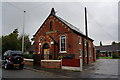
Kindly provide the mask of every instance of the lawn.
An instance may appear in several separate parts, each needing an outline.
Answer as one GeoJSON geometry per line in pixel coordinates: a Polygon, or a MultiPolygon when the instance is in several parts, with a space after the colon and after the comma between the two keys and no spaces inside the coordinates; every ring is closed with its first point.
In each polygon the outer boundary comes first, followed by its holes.
{"type": "Polygon", "coordinates": [[[114,59],[111,57],[99,57],[99,59],[114,59]]]}

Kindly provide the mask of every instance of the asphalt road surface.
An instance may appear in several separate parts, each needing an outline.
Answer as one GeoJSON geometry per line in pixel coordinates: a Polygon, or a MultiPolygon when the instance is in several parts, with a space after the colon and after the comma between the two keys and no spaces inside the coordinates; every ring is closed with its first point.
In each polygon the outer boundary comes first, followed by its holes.
{"type": "MultiPolygon", "coordinates": [[[[118,66],[119,68],[118,63],[118,59],[100,59],[98,60],[90,66],[85,68],[84,69],[82,72],[68,71],[60,70],[52,69],[40,70],[42,69],[38,70],[34,69],[26,68],[22,70],[16,69],[6,70],[2,69],[2,73],[0,73],[1,74],[3,75],[1,76],[0,77],[7,78],[118,78],[118,69],[119,71],[118,66]]],[[[1,71],[1,67],[0,69],[1,71]]]]}
{"type": "Polygon", "coordinates": [[[52,73],[43,71],[35,70],[25,69],[21,70],[19,69],[15,69],[7,70],[3,69],[2,72],[2,77],[5,78],[65,78],[65,76],[56,75],[52,73]]]}

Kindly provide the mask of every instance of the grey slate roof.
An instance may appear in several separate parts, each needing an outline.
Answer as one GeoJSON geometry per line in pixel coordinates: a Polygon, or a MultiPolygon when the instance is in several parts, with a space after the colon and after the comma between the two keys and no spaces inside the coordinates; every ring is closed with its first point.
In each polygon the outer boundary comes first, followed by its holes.
{"type": "Polygon", "coordinates": [[[96,46],[96,49],[102,51],[109,51],[107,52],[111,51],[109,52],[114,51],[120,51],[120,45],[116,44],[114,45],[110,45],[100,46],[96,46]]]}
{"type": "Polygon", "coordinates": [[[84,35],[82,31],[81,31],[76,27],[66,21],[59,17],[55,15],[58,19],[59,19],[65,24],[71,28],[72,30],[76,30],[75,31],[84,35]]]}

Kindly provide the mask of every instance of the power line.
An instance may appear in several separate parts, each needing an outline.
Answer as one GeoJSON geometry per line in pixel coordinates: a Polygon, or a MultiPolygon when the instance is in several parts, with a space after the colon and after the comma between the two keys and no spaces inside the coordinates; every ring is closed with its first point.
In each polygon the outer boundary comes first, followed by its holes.
{"type": "MultiPolygon", "coordinates": [[[[98,27],[102,30],[103,30],[109,37],[116,38],[113,36],[103,28],[101,24],[96,20],[95,19],[94,17],[88,9],[87,11],[89,16],[91,16],[91,18],[95,23],[96,25],[97,23],[97,27],[98,27]]],[[[80,5],[83,7],[84,7],[82,4],[80,5]]],[[[84,5],[86,5],[85,3],[84,5]]]]}
{"type": "Polygon", "coordinates": [[[29,11],[33,9],[42,8],[40,7],[47,5],[44,3],[42,4],[40,4],[34,7],[28,9],[25,11],[29,11]]]}
{"type": "Polygon", "coordinates": [[[97,28],[98,27],[104,31],[107,35],[113,38],[116,38],[110,34],[110,33],[105,30],[99,22],[97,22],[97,19],[96,21],[94,17],[88,10],[89,15],[93,18],[90,18],[97,24],[97,28]]]}
{"type": "Polygon", "coordinates": [[[17,9],[18,9],[23,12],[24,10],[17,6],[16,6],[9,2],[5,2],[8,4],[17,9]]]}

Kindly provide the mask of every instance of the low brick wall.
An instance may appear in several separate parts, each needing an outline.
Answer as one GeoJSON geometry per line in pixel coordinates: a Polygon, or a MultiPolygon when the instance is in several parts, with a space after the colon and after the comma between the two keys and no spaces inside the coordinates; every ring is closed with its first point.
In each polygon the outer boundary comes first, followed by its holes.
{"type": "Polygon", "coordinates": [[[41,67],[44,68],[55,68],[53,69],[57,68],[55,69],[61,69],[61,60],[41,60],[41,67]]]}
{"type": "Polygon", "coordinates": [[[33,66],[33,59],[24,59],[25,63],[25,65],[32,66],[33,66]]]}

